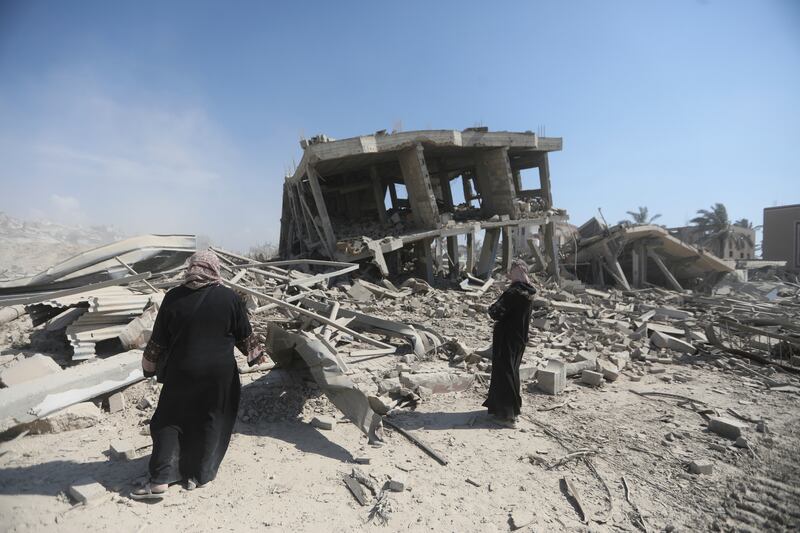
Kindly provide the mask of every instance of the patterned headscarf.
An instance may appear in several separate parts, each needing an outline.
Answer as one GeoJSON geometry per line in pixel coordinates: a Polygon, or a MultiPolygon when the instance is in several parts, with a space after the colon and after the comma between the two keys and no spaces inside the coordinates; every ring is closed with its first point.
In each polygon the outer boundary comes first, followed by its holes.
{"type": "Polygon", "coordinates": [[[512,282],[520,282],[530,284],[530,279],[528,276],[528,266],[523,260],[519,259],[512,260],[511,266],[509,272],[509,277],[512,282]]]}
{"type": "Polygon", "coordinates": [[[219,257],[212,250],[201,250],[192,255],[189,259],[189,263],[184,275],[184,284],[191,289],[195,290],[205,286],[221,282],[220,267],[219,257]]]}

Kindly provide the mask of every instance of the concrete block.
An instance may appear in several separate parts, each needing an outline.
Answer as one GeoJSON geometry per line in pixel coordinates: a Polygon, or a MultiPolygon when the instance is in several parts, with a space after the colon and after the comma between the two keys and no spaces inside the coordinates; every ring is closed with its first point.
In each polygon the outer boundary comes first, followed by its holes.
{"type": "Polygon", "coordinates": [[[711,475],[713,472],[713,465],[710,461],[702,460],[695,460],[690,463],[689,468],[690,472],[694,474],[698,474],[711,475]]]}
{"type": "Polygon", "coordinates": [[[396,402],[387,396],[379,396],[369,395],[368,400],[371,409],[376,413],[380,415],[386,415],[395,403],[396,402]]]}
{"type": "Polygon", "coordinates": [[[109,413],[114,413],[119,412],[124,410],[126,406],[126,400],[124,395],[121,391],[110,396],[108,400],[109,413]]]}
{"type": "Polygon", "coordinates": [[[562,393],[566,385],[566,371],[565,366],[561,361],[549,360],[546,368],[538,371],[536,376],[537,380],[536,388],[550,395],[558,395],[562,393]]]}
{"type": "Polygon", "coordinates": [[[0,373],[0,381],[4,386],[9,387],[51,374],[56,373],[61,371],[61,367],[51,358],[41,354],[35,354],[35,355],[14,363],[0,373]]]}
{"type": "Polygon", "coordinates": [[[534,521],[534,515],[527,511],[521,509],[517,509],[512,512],[510,519],[510,525],[512,530],[517,530],[525,527],[530,524],[534,521]]]}
{"type": "Polygon", "coordinates": [[[522,364],[519,370],[520,382],[525,381],[533,379],[537,373],[537,366],[533,364],[522,364]]]}
{"type": "Polygon", "coordinates": [[[749,443],[745,437],[741,436],[736,439],[734,446],[738,447],[739,448],[749,449],[750,447],[749,443]]]}
{"type": "Polygon", "coordinates": [[[403,492],[408,486],[407,476],[403,473],[397,473],[392,475],[388,485],[389,490],[395,492],[403,492]]]}
{"type": "Polygon", "coordinates": [[[545,330],[549,330],[551,327],[551,323],[548,319],[542,318],[535,318],[530,321],[532,326],[538,329],[545,330]]]}
{"type": "Polygon", "coordinates": [[[650,338],[652,344],[659,348],[668,348],[683,353],[695,354],[696,350],[692,344],[688,342],[658,331],[654,331],[650,338]]]}
{"type": "Polygon", "coordinates": [[[590,359],[588,360],[583,360],[577,361],[570,363],[565,364],[565,372],[566,376],[572,376],[580,374],[585,370],[595,370],[597,366],[596,359],[590,359]]]}
{"type": "Polygon", "coordinates": [[[79,482],[69,487],[69,495],[77,501],[86,505],[97,502],[107,496],[107,491],[103,486],[93,480],[90,479],[79,482]]]}
{"type": "Polygon", "coordinates": [[[327,430],[332,430],[336,423],[335,419],[331,417],[325,416],[315,416],[311,421],[312,425],[317,428],[327,430]]]}
{"type": "Polygon", "coordinates": [[[603,366],[602,371],[603,376],[606,381],[612,382],[616,381],[619,377],[619,370],[609,365],[605,365],[607,366],[603,366]]]}
{"type": "Polygon", "coordinates": [[[101,411],[91,402],[85,402],[70,406],[49,416],[35,421],[29,426],[32,433],[58,433],[66,431],[91,427],[99,423],[103,416],[101,411]]]}
{"type": "Polygon", "coordinates": [[[463,391],[471,387],[474,381],[474,374],[447,372],[435,372],[433,373],[405,374],[400,377],[401,384],[410,389],[415,390],[421,386],[430,389],[434,394],[463,391]]]}
{"type": "Polygon", "coordinates": [[[581,377],[582,382],[595,387],[600,385],[604,378],[602,373],[590,370],[583,370],[581,377]]]}
{"type": "Polygon", "coordinates": [[[708,427],[709,431],[717,434],[732,440],[738,439],[742,434],[743,430],[747,428],[746,425],[734,419],[723,417],[710,417],[708,427]]]}
{"type": "Polygon", "coordinates": [[[136,446],[131,441],[123,440],[118,440],[110,442],[109,450],[112,457],[127,460],[132,460],[137,457],[136,446]]]}

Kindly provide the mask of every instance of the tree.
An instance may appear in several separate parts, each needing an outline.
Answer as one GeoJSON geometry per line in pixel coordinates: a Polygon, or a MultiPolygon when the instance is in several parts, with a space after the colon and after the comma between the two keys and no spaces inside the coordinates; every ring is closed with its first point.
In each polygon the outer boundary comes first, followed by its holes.
{"type": "Polygon", "coordinates": [[[650,217],[648,208],[644,206],[640,206],[637,211],[629,211],[625,212],[630,216],[630,219],[623,220],[619,223],[623,223],[627,222],[636,225],[646,225],[651,224],[657,219],[663,215],[659,214],[656,214],[650,217]]]}
{"type": "Polygon", "coordinates": [[[754,226],[753,223],[746,218],[741,218],[733,223],[734,226],[741,227],[754,230],[758,230],[762,228],[762,225],[754,226]]]}
{"type": "Polygon", "coordinates": [[[740,219],[733,225],[729,219],[726,207],[721,203],[715,203],[709,210],[701,209],[697,211],[698,216],[691,220],[701,233],[700,244],[712,244],[712,250],[719,257],[723,257],[726,243],[732,243],[738,250],[746,245],[753,246],[752,238],[748,235],[736,232],[731,228],[735,225],[741,227],[752,227],[751,223],[745,219],[740,219]]]}

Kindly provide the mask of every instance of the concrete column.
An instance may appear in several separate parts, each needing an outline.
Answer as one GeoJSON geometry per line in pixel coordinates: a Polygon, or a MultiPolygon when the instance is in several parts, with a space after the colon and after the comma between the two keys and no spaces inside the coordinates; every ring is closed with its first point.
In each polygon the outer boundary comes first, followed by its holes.
{"type": "Polygon", "coordinates": [[[551,208],[553,204],[550,179],[548,153],[543,151],[538,169],[539,170],[540,186],[543,200],[547,209],[551,208]]]}
{"type": "Polygon", "coordinates": [[[491,274],[494,268],[499,245],[501,232],[500,228],[489,228],[485,230],[485,235],[481,250],[480,256],[476,270],[476,276],[483,278],[488,278],[491,274]]]}
{"type": "Polygon", "coordinates": [[[466,262],[465,269],[467,273],[472,274],[475,267],[475,249],[476,231],[474,230],[466,234],[466,262]]]}
{"type": "Polygon", "coordinates": [[[451,279],[457,279],[460,271],[458,237],[456,236],[447,236],[447,252],[450,263],[449,264],[449,271],[451,279]]]}
{"type": "Polygon", "coordinates": [[[545,252],[548,262],[548,273],[559,286],[560,284],[560,274],[558,248],[556,241],[555,230],[555,223],[551,221],[544,225],[545,231],[544,242],[545,252]]]}
{"type": "Polygon", "coordinates": [[[336,249],[336,239],[328,213],[327,207],[319,184],[319,175],[313,166],[308,165],[307,170],[307,174],[318,213],[321,220],[322,230],[328,245],[329,252],[333,259],[333,253],[336,249]]]}
{"type": "Polygon", "coordinates": [[[433,241],[432,239],[424,239],[415,243],[416,252],[418,260],[418,267],[420,270],[420,275],[430,284],[432,284],[434,280],[434,275],[433,260],[431,248],[433,241]]]}
{"type": "Polygon", "coordinates": [[[507,226],[502,228],[502,260],[501,264],[503,271],[507,273],[509,271],[514,252],[513,237],[513,228],[507,226]]]}
{"type": "Polygon", "coordinates": [[[515,193],[512,172],[507,153],[508,149],[504,147],[478,151],[476,158],[476,177],[482,197],[482,215],[488,217],[495,215],[508,215],[513,219],[517,219],[517,209],[515,203],[515,193]]]}
{"type": "Polygon", "coordinates": [[[370,178],[371,178],[373,194],[379,219],[383,223],[387,222],[387,217],[384,198],[385,198],[385,192],[384,187],[377,173],[375,166],[370,166],[370,178]]]}
{"type": "Polygon", "coordinates": [[[390,198],[392,205],[393,209],[398,209],[398,200],[396,188],[396,184],[392,181],[389,185],[390,198]]]}
{"type": "Polygon", "coordinates": [[[405,185],[408,192],[409,201],[415,220],[421,229],[436,229],[440,224],[439,213],[424,157],[424,151],[422,145],[418,143],[413,147],[400,152],[398,157],[405,185]]]}

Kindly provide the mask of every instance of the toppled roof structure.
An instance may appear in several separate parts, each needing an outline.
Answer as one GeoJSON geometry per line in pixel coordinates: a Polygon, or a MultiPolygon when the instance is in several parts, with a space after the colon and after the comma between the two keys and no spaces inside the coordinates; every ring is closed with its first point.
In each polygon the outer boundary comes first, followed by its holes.
{"type": "MultiPolygon", "coordinates": [[[[552,243],[553,224],[566,220],[566,212],[553,207],[548,157],[549,152],[562,150],[562,139],[541,137],[531,132],[491,132],[486,128],[469,128],[465,130],[426,130],[394,133],[378,132],[374,134],[340,140],[319,136],[301,143],[304,153],[296,172],[284,182],[280,253],[285,258],[321,256],[339,261],[373,260],[384,276],[400,268],[407,252],[418,262],[419,273],[430,281],[433,276],[435,254],[438,265],[447,264],[450,275],[455,278],[461,269],[485,278],[493,269],[502,233],[504,265],[513,257],[514,236],[550,231],[551,238],[541,239],[552,243]],[[539,188],[524,189],[521,171],[538,168],[539,188]],[[461,235],[466,242],[466,257],[462,267],[458,240],[461,235]],[[476,250],[476,234],[483,229],[486,233],[480,251],[476,250]],[[446,253],[439,242],[446,238],[446,253]]],[[[545,246],[545,254],[553,265],[556,253],[554,246],[545,246]]]]}
{"type": "Polygon", "coordinates": [[[578,229],[579,238],[575,246],[571,243],[565,247],[565,266],[572,267],[580,279],[603,287],[607,281],[627,290],[642,288],[655,284],[682,292],[686,289],[709,288],[714,286],[724,274],[734,271],[731,266],[711,253],[690,245],[674,237],[664,228],[654,225],[635,225],[621,224],[609,228],[597,218],[593,217],[578,229]]]}

